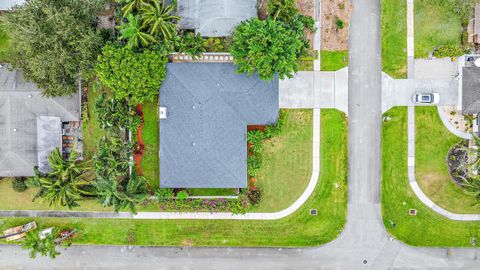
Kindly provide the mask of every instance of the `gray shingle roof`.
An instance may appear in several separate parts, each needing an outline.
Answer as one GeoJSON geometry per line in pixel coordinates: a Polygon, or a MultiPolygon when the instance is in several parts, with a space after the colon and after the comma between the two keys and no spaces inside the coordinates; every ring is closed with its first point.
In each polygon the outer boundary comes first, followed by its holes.
{"type": "Polygon", "coordinates": [[[279,108],[278,101],[278,79],[267,82],[262,81],[256,76],[250,76],[243,74],[237,74],[235,65],[224,63],[168,63],[167,68],[167,76],[160,90],[160,107],[166,107],[167,119],[160,119],[160,183],[161,187],[184,188],[242,188],[247,186],[247,144],[246,139],[247,125],[262,125],[276,123],[279,108]]]}
{"type": "Polygon", "coordinates": [[[12,8],[12,7],[16,5],[20,5],[24,3],[26,1],[24,0],[0,0],[0,10],[8,10],[12,8]]]}
{"type": "Polygon", "coordinates": [[[24,81],[20,71],[10,71],[4,67],[0,67],[0,176],[33,176],[33,166],[38,165],[37,117],[48,116],[53,116],[58,117],[63,121],[80,121],[80,98],[78,93],[69,97],[47,98],[43,97],[40,90],[32,83],[24,81]]]}
{"type": "Polygon", "coordinates": [[[480,67],[471,66],[473,67],[463,67],[462,88],[462,110],[464,114],[476,114],[480,113],[480,67]]]}
{"type": "Polygon", "coordinates": [[[181,19],[180,22],[180,28],[185,29],[194,29],[203,36],[212,37],[229,36],[233,28],[242,21],[257,16],[257,10],[256,8],[257,0],[178,0],[178,13],[181,19]]]}

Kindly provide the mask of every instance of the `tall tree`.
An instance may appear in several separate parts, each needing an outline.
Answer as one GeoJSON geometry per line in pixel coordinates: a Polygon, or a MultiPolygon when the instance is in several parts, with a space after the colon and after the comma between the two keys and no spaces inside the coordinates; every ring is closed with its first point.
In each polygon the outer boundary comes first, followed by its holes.
{"type": "Polygon", "coordinates": [[[171,40],[174,36],[177,30],[176,25],[173,21],[181,19],[173,13],[176,11],[174,5],[165,5],[164,1],[160,2],[160,0],[154,0],[147,3],[142,7],[142,16],[141,14],[143,20],[142,27],[146,28],[151,35],[158,36],[164,40],[171,40]]]}
{"type": "Polygon", "coordinates": [[[107,45],[102,49],[102,53],[98,60],[97,71],[97,75],[103,84],[111,89],[115,99],[120,100],[128,100],[131,105],[136,105],[148,101],[152,101],[158,96],[158,92],[163,81],[166,75],[165,66],[167,61],[166,52],[159,49],[151,50],[144,49],[142,52],[136,52],[128,48],[111,45],[107,45]]]}
{"type": "Polygon", "coordinates": [[[142,31],[142,29],[139,17],[132,14],[127,15],[127,22],[121,24],[118,28],[121,35],[119,39],[122,40],[127,40],[127,46],[129,49],[133,49],[141,47],[146,47],[153,43],[156,43],[157,40],[155,38],[152,34],[142,31]]]}
{"type": "Polygon", "coordinates": [[[29,250],[29,254],[32,259],[36,258],[37,254],[39,254],[42,256],[47,256],[53,259],[60,254],[56,249],[55,239],[54,239],[57,232],[55,229],[54,232],[50,234],[48,234],[45,238],[41,239],[36,231],[32,231],[27,234],[25,239],[21,245],[22,249],[29,250]]]}
{"type": "Polygon", "coordinates": [[[34,200],[40,197],[46,201],[51,205],[57,205],[66,206],[70,209],[79,205],[78,202],[81,198],[81,195],[93,195],[85,189],[90,183],[86,180],[82,178],[83,174],[88,168],[85,162],[81,162],[77,161],[78,154],[72,147],[72,151],[68,159],[63,158],[58,148],[52,152],[48,158],[52,170],[46,174],[40,172],[37,167],[34,168],[36,176],[29,183],[34,186],[40,187],[40,191],[35,195],[34,200]]]}
{"type": "Polygon", "coordinates": [[[232,44],[230,48],[230,52],[234,58],[238,71],[250,74],[254,73],[258,73],[260,79],[267,80],[272,80],[277,73],[280,78],[291,77],[299,69],[298,59],[307,53],[309,47],[309,43],[304,32],[305,25],[298,19],[287,24],[283,22],[269,18],[264,21],[254,18],[239,24],[234,31],[232,44]]]}
{"type": "Polygon", "coordinates": [[[104,0],[70,0],[66,1],[52,0],[29,0],[22,5],[16,7],[1,18],[9,36],[12,37],[9,56],[12,66],[23,71],[25,78],[34,82],[41,88],[46,96],[59,96],[72,94],[78,90],[78,81],[82,78],[86,78],[93,74],[96,58],[100,51],[102,40],[94,28],[94,23],[97,12],[104,7],[104,0]]]}
{"type": "Polygon", "coordinates": [[[139,11],[143,5],[144,5],[150,1],[151,0],[118,0],[116,1],[122,4],[123,4],[122,10],[123,14],[123,17],[125,17],[129,14],[133,13],[135,11],[139,11]]]}
{"type": "Polygon", "coordinates": [[[132,173],[131,178],[127,178],[119,182],[110,178],[96,178],[95,184],[100,202],[105,206],[112,206],[115,212],[126,209],[135,214],[137,213],[136,209],[136,205],[146,200],[148,192],[145,178],[132,173]]]}

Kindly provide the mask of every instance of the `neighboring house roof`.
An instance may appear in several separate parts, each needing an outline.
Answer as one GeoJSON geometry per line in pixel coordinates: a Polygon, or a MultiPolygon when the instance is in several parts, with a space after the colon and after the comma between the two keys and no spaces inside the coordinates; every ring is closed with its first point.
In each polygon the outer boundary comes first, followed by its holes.
{"type": "Polygon", "coordinates": [[[178,13],[180,17],[180,28],[185,29],[194,29],[203,36],[212,37],[229,36],[236,25],[243,21],[257,16],[257,10],[256,8],[257,0],[182,0],[178,0],[178,13]]]}
{"type": "Polygon", "coordinates": [[[0,0],[0,10],[8,10],[12,8],[12,7],[16,5],[20,5],[24,3],[26,1],[24,0],[0,0]]]}
{"type": "Polygon", "coordinates": [[[462,78],[462,110],[464,114],[476,114],[480,113],[480,68],[475,66],[470,66],[468,67],[463,67],[462,78]]]}
{"type": "MultiPolygon", "coordinates": [[[[78,93],[69,97],[47,98],[43,97],[40,90],[32,83],[24,81],[20,72],[15,70],[11,71],[4,67],[0,67],[0,176],[33,176],[33,166],[39,165],[39,152],[47,148],[51,147],[51,143],[46,142],[42,145],[37,141],[41,136],[39,138],[38,124],[42,122],[43,117],[55,117],[59,118],[63,121],[80,121],[80,97],[78,93]]],[[[41,130],[40,134],[44,134],[41,130]]]]}
{"type": "Polygon", "coordinates": [[[160,120],[160,186],[174,188],[244,188],[247,184],[247,125],[261,125],[272,124],[276,122],[279,110],[278,97],[278,78],[268,82],[261,81],[256,75],[251,76],[237,73],[236,68],[233,64],[223,63],[168,63],[167,68],[167,76],[160,90],[160,107],[166,107],[166,118],[160,120]]]}

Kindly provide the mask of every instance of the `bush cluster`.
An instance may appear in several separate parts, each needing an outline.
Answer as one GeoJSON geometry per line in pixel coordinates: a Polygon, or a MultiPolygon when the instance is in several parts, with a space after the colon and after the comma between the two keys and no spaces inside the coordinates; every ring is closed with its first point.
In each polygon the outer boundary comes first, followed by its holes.
{"type": "Polygon", "coordinates": [[[464,53],[461,47],[460,47],[456,45],[445,45],[441,46],[434,51],[434,56],[438,58],[451,57],[455,57],[463,55],[464,53]]]}
{"type": "Polygon", "coordinates": [[[27,188],[26,182],[25,181],[26,179],[22,177],[15,177],[13,180],[12,184],[12,188],[17,192],[22,192],[26,190],[27,188]]]}

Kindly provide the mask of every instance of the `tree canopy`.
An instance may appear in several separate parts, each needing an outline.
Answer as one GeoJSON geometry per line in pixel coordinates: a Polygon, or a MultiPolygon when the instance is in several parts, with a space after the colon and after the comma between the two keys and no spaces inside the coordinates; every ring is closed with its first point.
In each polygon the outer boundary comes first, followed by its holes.
{"type": "Polygon", "coordinates": [[[141,104],[147,101],[153,101],[158,95],[159,89],[166,76],[165,68],[167,60],[165,53],[160,50],[150,50],[146,49],[140,52],[136,52],[126,47],[120,47],[113,45],[106,45],[102,50],[102,54],[98,57],[97,75],[103,84],[112,90],[115,99],[120,100],[124,99],[129,101],[131,105],[141,104]]]}
{"type": "Polygon", "coordinates": [[[95,65],[95,61],[103,41],[94,28],[94,22],[98,11],[104,7],[104,0],[71,0],[67,1],[49,0],[30,0],[2,16],[2,22],[11,38],[12,51],[9,58],[13,67],[23,70],[25,78],[32,81],[42,88],[46,96],[59,96],[72,94],[77,91],[79,78],[91,76],[95,65]]]}
{"type": "Polygon", "coordinates": [[[298,70],[299,66],[297,60],[306,53],[309,47],[309,43],[305,35],[304,30],[305,26],[300,19],[294,19],[288,24],[281,21],[270,18],[262,21],[257,18],[242,22],[235,30],[233,36],[233,42],[230,48],[230,52],[233,56],[239,72],[251,73],[258,73],[260,79],[267,80],[272,80],[277,73],[280,78],[290,77],[298,70]]]}
{"type": "Polygon", "coordinates": [[[34,169],[36,176],[30,179],[29,184],[40,188],[39,192],[35,195],[34,199],[41,197],[51,205],[67,206],[70,210],[74,207],[79,206],[78,202],[81,198],[81,195],[93,195],[86,189],[90,183],[84,179],[84,174],[88,169],[85,162],[77,161],[78,154],[73,147],[68,159],[63,157],[58,148],[56,148],[50,155],[48,159],[51,169],[49,173],[45,174],[40,172],[36,166],[34,169]]]}

